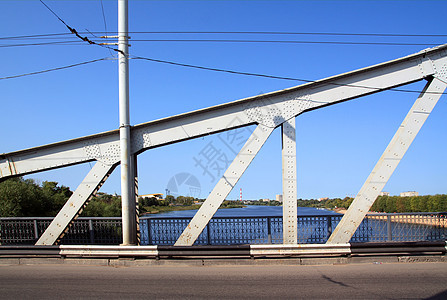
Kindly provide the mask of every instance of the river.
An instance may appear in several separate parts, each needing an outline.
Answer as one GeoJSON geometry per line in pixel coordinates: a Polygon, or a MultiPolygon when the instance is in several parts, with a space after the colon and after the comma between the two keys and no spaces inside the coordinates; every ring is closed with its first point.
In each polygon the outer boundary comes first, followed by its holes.
{"type": "MultiPolygon", "coordinates": [[[[261,216],[265,217],[270,216],[282,216],[282,206],[266,206],[250,205],[243,208],[235,208],[219,209],[214,216],[217,217],[257,217],[261,216]]],[[[184,211],[174,211],[150,215],[145,215],[145,217],[156,218],[166,218],[175,217],[190,218],[194,216],[197,210],[186,210],[184,211]]],[[[313,208],[311,207],[298,207],[297,216],[315,216],[333,214],[340,215],[330,210],[313,208]]]]}

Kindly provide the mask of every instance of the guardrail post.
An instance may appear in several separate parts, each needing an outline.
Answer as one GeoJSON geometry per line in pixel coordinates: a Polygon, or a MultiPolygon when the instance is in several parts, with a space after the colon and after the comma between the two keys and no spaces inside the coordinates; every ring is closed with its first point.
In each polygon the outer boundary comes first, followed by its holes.
{"type": "Polygon", "coordinates": [[[37,220],[35,219],[33,220],[34,230],[34,236],[36,240],[39,238],[38,228],[37,224],[37,220]]]}
{"type": "Polygon", "coordinates": [[[154,243],[152,243],[151,226],[151,219],[147,219],[145,220],[147,225],[146,227],[147,229],[148,245],[152,245],[154,243]]]}
{"type": "Polygon", "coordinates": [[[387,241],[392,241],[392,236],[391,219],[391,215],[388,214],[387,217],[387,241]]]}
{"type": "Polygon", "coordinates": [[[268,244],[272,244],[271,228],[271,217],[267,217],[267,221],[268,237],[268,244]]]}
{"type": "Polygon", "coordinates": [[[207,232],[207,245],[211,245],[210,229],[210,222],[208,222],[206,226],[207,232]]]}
{"type": "Polygon", "coordinates": [[[94,233],[93,226],[93,222],[91,218],[89,221],[89,229],[90,239],[90,243],[93,244],[95,243],[94,233]]]}
{"type": "Polygon", "coordinates": [[[326,217],[327,221],[327,238],[329,238],[329,237],[332,233],[332,217],[330,216],[328,216],[326,217]]]}

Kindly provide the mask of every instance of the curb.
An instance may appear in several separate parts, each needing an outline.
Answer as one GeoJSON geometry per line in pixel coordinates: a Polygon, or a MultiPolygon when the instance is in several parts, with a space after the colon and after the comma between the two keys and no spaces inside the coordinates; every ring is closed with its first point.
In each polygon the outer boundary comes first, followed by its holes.
{"type": "Polygon", "coordinates": [[[265,266],[269,265],[274,266],[283,266],[288,265],[292,266],[325,265],[369,264],[406,263],[447,263],[447,255],[429,255],[427,256],[371,256],[339,257],[275,258],[210,258],[200,259],[196,258],[180,259],[166,259],[160,260],[156,259],[136,258],[45,258],[41,257],[31,258],[0,258],[0,266],[11,265],[69,265],[92,266],[117,267],[146,267],[151,266],[155,267],[182,266],[235,266],[239,265],[256,266],[265,266]]]}

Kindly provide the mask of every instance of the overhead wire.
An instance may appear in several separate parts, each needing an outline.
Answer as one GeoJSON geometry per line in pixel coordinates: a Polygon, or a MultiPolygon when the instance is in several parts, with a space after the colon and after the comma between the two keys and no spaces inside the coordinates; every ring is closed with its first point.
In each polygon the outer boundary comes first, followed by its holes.
{"type": "Polygon", "coordinates": [[[58,41],[48,42],[32,43],[12,44],[0,44],[0,48],[8,48],[17,47],[36,46],[56,45],[83,45],[83,43],[79,41],[75,40],[71,40],[73,41],[58,41]]]}
{"type": "MultiPolygon", "coordinates": [[[[447,34],[413,34],[381,33],[355,33],[315,32],[286,32],[264,31],[129,31],[128,34],[198,34],[232,34],[239,35],[237,34],[247,35],[251,34],[256,35],[305,35],[328,36],[356,36],[379,37],[447,37],[447,34]]],[[[50,36],[65,35],[70,35],[70,33],[51,33],[47,34],[43,34],[29,35],[20,36],[0,37],[0,39],[31,38],[50,36]]],[[[107,28],[106,31],[94,31],[93,34],[102,34],[107,33],[107,28]]],[[[108,32],[115,35],[118,32],[108,32]]],[[[81,34],[85,34],[88,32],[78,32],[81,34]]]]}
{"type": "MultiPolygon", "coordinates": [[[[255,73],[243,72],[231,70],[207,67],[176,62],[156,59],[146,57],[136,56],[132,56],[131,59],[143,60],[160,63],[168,64],[178,66],[198,69],[219,72],[242,75],[286,80],[301,81],[299,82],[314,83],[318,81],[295,78],[278,76],[255,73]]],[[[74,34],[83,41],[99,46],[104,46],[92,41],[86,37],[82,37],[75,29],[69,26],[50,8],[41,0],[39,1],[50,11],[74,34]]],[[[100,59],[82,63],[41,71],[25,74],[5,77],[0,79],[4,79],[15,78],[29,75],[38,74],[85,64],[94,62],[106,59],[104,58],[100,59]]],[[[328,83],[337,86],[343,86],[360,88],[364,88],[374,90],[381,90],[381,88],[355,85],[348,84],[344,84],[328,83]]],[[[400,92],[416,93],[420,93],[420,91],[409,90],[393,88],[389,90],[400,92]]],[[[119,52],[125,55],[122,51],[111,47],[105,47],[109,49],[114,51],[119,52]]],[[[443,93],[431,92],[431,94],[447,94],[443,93]]]]}
{"type": "Polygon", "coordinates": [[[447,34],[406,34],[384,33],[346,33],[324,32],[289,32],[267,31],[130,31],[129,34],[251,34],[274,35],[307,35],[340,36],[363,36],[386,37],[447,37],[447,34]]]}
{"type": "Polygon", "coordinates": [[[396,46],[437,46],[440,44],[428,43],[407,43],[385,42],[370,42],[332,41],[313,41],[291,40],[246,40],[224,39],[132,39],[132,42],[193,42],[228,43],[266,43],[289,44],[322,44],[345,45],[373,45],[396,46]]]}
{"type": "Polygon", "coordinates": [[[10,79],[40,74],[54,71],[66,69],[89,64],[110,59],[111,58],[103,57],[105,58],[96,59],[79,63],[69,65],[65,66],[48,69],[39,71],[26,73],[24,74],[1,77],[0,76],[0,80],[10,79]]]}
{"type": "MultiPolygon", "coordinates": [[[[198,42],[205,43],[203,42],[214,43],[261,43],[284,44],[316,44],[349,45],[369,45],[392,46],[421,46],[430,47],[437,46],[440,44],[434,43],[406,43],[384,42],[357,42],[345,41],[347,42],[339,41],[309,41],[287,40],[238,40],[230,39],[224,40],[202,39],[133,39],[132,42],[198,42]]],[[[77,42],[73,40],[61,41],[45,42],[33,43],[11,44],[2,44],[0,47],[7,48],[7,47],[30,46],[41,46],[48,45],[67,44],[77,42]]],[[[104,46],[101,41],[93,39],[89,39],[86,37],[82,37],[78,34],[82,41],[100,46],[104,46]]],[[[87,31],[96,38],[98,38],[93,32],[87,31]]],[[[109,51],[116,50],[111,47],[104,47],[109,49],[109,51]]],[[[80,44],[80,41],[75,44],[80,44]]]]}
{"type": "MultiPolygon", "coordinates": [[[[101,7],[103,19],[105,32],[105,35],[108,36],[107,24],[105,14],[103,2],[103,0],[100,0],[101,7]]],[[[112,50],[110,49],[108,49],[111,56],[113,56],[112,50]]]]}
{"type": "MultiPolygon", "coordinates": [[[[176,62],[156,59],[146,57],[136,56],[131,56],[132,59],[143,60],[160,63],[173,65],[178,66],[211,71],[242,75],[260,77],[273,79],[277,79],[293,81],[298,81],[306,83],[315,83],[319,81],[313,80],[303,79],[297,78],[278,76],[257,73],[243,72],[232,70],[216,68],[194,65],[176,62]]],[[[358,85],[348,84],[326,83],[330,85],[352,87],[359,88],[363,88],[373,90],[382,90],[382,88],[372,87],[358,85]]],[[[420,91],[403,89],[392,88],[388,90],[397,92],[416,93],[420,94],[420,91]]],[[[447,93],[433,92],[426,92],[432,94],[439,94],[443,95],[447,93]]]]}
{"type": "Polygon", "coordinates": [[[68,28],[71,33],[72,33],[81,40],[88,43],[88,44],[93,45],[99,46],[105,48],[118,52],[123,53],[121,54],[125,55],[122,51],[108,46],[107,45],[103,45],[93,41],[86,37],[81,36],[80,33],[77,32],[77,30],[69,26],[66,22],[62,20],[62,18],[57,15],[48,5],[43,2],[43,0],[39,0],[54,16],[68,28]]]}

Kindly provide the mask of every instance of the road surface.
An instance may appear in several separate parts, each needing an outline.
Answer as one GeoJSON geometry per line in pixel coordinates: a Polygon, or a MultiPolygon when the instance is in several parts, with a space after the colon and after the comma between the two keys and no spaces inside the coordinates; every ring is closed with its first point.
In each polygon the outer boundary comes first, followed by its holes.
{"type": "Polygon", "coordinates": [[[120,267],[69,265],[0,265],[0,299],[91,299],[95,298],[120,299],[154,298],[159,299],[332,299],[338,298],[349,299],[447,299],[447,263],[390,263],[384,264],[367,263],[361,264],[306,266],[302,265],[290,266],[186,266],[172,266],[120,267]]]}

